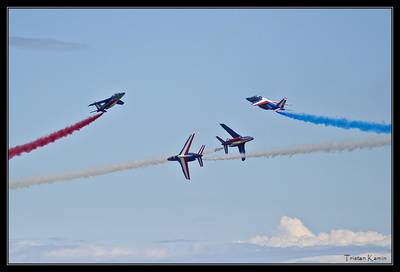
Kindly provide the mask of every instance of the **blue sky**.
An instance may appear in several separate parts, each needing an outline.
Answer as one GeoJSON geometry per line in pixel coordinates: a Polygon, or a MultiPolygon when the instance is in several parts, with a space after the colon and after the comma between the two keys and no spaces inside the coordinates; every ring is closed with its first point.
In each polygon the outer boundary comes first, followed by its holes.
{"type": "MultiPolygon", "coordinates": [[[[52,174],[103,165],[128,162],[178,153],[191,132],[196,133],[191,150],[197,151],[203,143],[210,148],[218,147],[217,135],[227,137],[226,133],[218,124],[223,122],[243,135],[251,135],[256,139],[246,145],[247,152],[335,140],[364,139],[372,134],[358,131],[319,126],[286,118],[252,106],[245,98],[256,94],[277,100],[286,95],[293,110],[321,115],[367,121],[391,123],[391,11],[387,9],[228,9],[202,10],[180,9],[81,9],[11,9],[9,13],[9,36],[36,39],[52,39],[68,45],[75,45],[74,49],[9,45],[9,147],[23,144],[79,121],[89,116],[88,104],[125,90],[124,106],[117,105],[95,122],[70,136],[9,161],[9,179],[52,174]]],[[[166,260],[185,260],[180,254],[187,244],[193,248],[202,245],[228,244],[260,235],[275,236],[282,217],[297,218],[315,234],[341,228],[355,232],[374,231],[386,236],[391,235],[391,147],[328,154],[319,153],[289,157],[224,161],[206,161],[203,169],[196,163],[190,163],[191,183],[186,182],[176,162],[89,178],[9,191],[9,232],[11,241],[34,241],[25,247],[55,241],[78,241],[142,249],[166,246],[156,241],[169,241],[166,260]]],[[[296,256],[296,250],[282,249],[277,254],[277,260],[304,258],[308,250],[296,256]]],[[[210,254],[217,251],[228,259],[234,255],[232,247],[209,246],[210,254]]],[[[211,258],[194,252],[192,258],[201,262],[211,258]]],[[[39,260],[38,251],[30,250],[29,260],[39,260]]],[[[367,252],[370,248],[358,248],[357,254],[367,252]]]]}

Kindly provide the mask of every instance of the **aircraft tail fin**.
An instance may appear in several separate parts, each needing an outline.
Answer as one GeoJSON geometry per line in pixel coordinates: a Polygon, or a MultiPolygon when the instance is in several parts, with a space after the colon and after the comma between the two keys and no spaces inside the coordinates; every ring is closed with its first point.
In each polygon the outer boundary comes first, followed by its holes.
{"type": "Polygon", "coordinates": [[[199,163],[200,167],[203,167],[203,162],[202,157],[198,157],[197,159],[199,163]]]}
{"type": "Polygon", "coordinates": [[[197,157],[197,159],[199,163],[200,166],[203,167],[203,162],[202,157],[204,149],[205,149],[205,145],[202,145],[198,153],[198,155],[199,155],[201,156],[197,157]]]}
{"type": "Polygon", "coordinates": [[[220,137],[216,136],[216,138],[220,141],[224,148],[225,154],[228,154],[228,146],[226,142],[222,139],[220,137]]]}
{"type": "Polygon", "coordinates": [[[284,110],[285,102],[286,104],[287,99],[285,96],[277,105],[278,109],[284,110]]]}
{"type": "Polygon", "coordinates": [[[200,155],[202,155],[205,148],[205,145],[202,145],[198,153],[200,155]]]}

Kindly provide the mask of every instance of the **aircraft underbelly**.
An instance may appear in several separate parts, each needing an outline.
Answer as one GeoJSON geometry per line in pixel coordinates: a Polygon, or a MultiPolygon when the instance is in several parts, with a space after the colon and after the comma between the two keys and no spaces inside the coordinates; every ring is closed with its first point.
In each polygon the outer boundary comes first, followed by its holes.
{"type": "Polygon", "coordinates": [[[234,142],[229,145],[232,147],[234,147],[243,143],[245,143],[245,141],[237,141],[239,142],[234,142]]]}
{"type": "Polygon", "coordinates": [[[260,105],[260,107],[266,110],[271,110],[272,108],[273,107],[269,104],[263,104],[265,105],[260,105]]]}
{"type": "Polygon", "coordinates": [[[186,154],[187,155],[182,155],[178,157],[183,158],[184,158],[188,161],[194,161],[196,159],[195,156],[186,154]]]}
{"type": "Polygon", "coordinates": [[[118,101],[118,100],[115,101],[111,103],[111,104],[106,107],[109,108],[110,108],[115,105],[118,101]]]}

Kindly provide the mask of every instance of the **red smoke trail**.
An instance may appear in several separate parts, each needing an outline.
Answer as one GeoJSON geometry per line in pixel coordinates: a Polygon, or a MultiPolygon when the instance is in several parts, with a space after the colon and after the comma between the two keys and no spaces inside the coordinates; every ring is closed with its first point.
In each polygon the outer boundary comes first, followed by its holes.
{"type": "Polygon", "coordinates": [[[29,143],[11,148],[8,152],[9,159],[13,158],[14,156],[19,155],[24,152],[29,152],[35,149],[46,145],[68,135],[88,125],[100,117],[104,113],[101,113],[90,117],[71,126],[67,127],[63,129],[29,143]]]}

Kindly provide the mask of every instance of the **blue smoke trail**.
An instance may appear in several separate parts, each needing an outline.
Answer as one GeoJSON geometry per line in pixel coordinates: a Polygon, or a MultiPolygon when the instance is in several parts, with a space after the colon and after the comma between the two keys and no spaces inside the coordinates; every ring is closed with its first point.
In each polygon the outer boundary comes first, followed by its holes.
{"type": "Polygon", "coordinates": [[[356,121],[348,120],[344,118],[333,118],[302,113],[296,113],[281,111],[276,112],[287,117],[302,121],[309,122],[316,124],[322,124],[328,126],[332,126],[347,129],[358,129],[362,131],[372,132],[379,133],[387,133],[385,134],[391,133],[391,125],[375,123],[371,122],[360,121],[356,121]]]}

